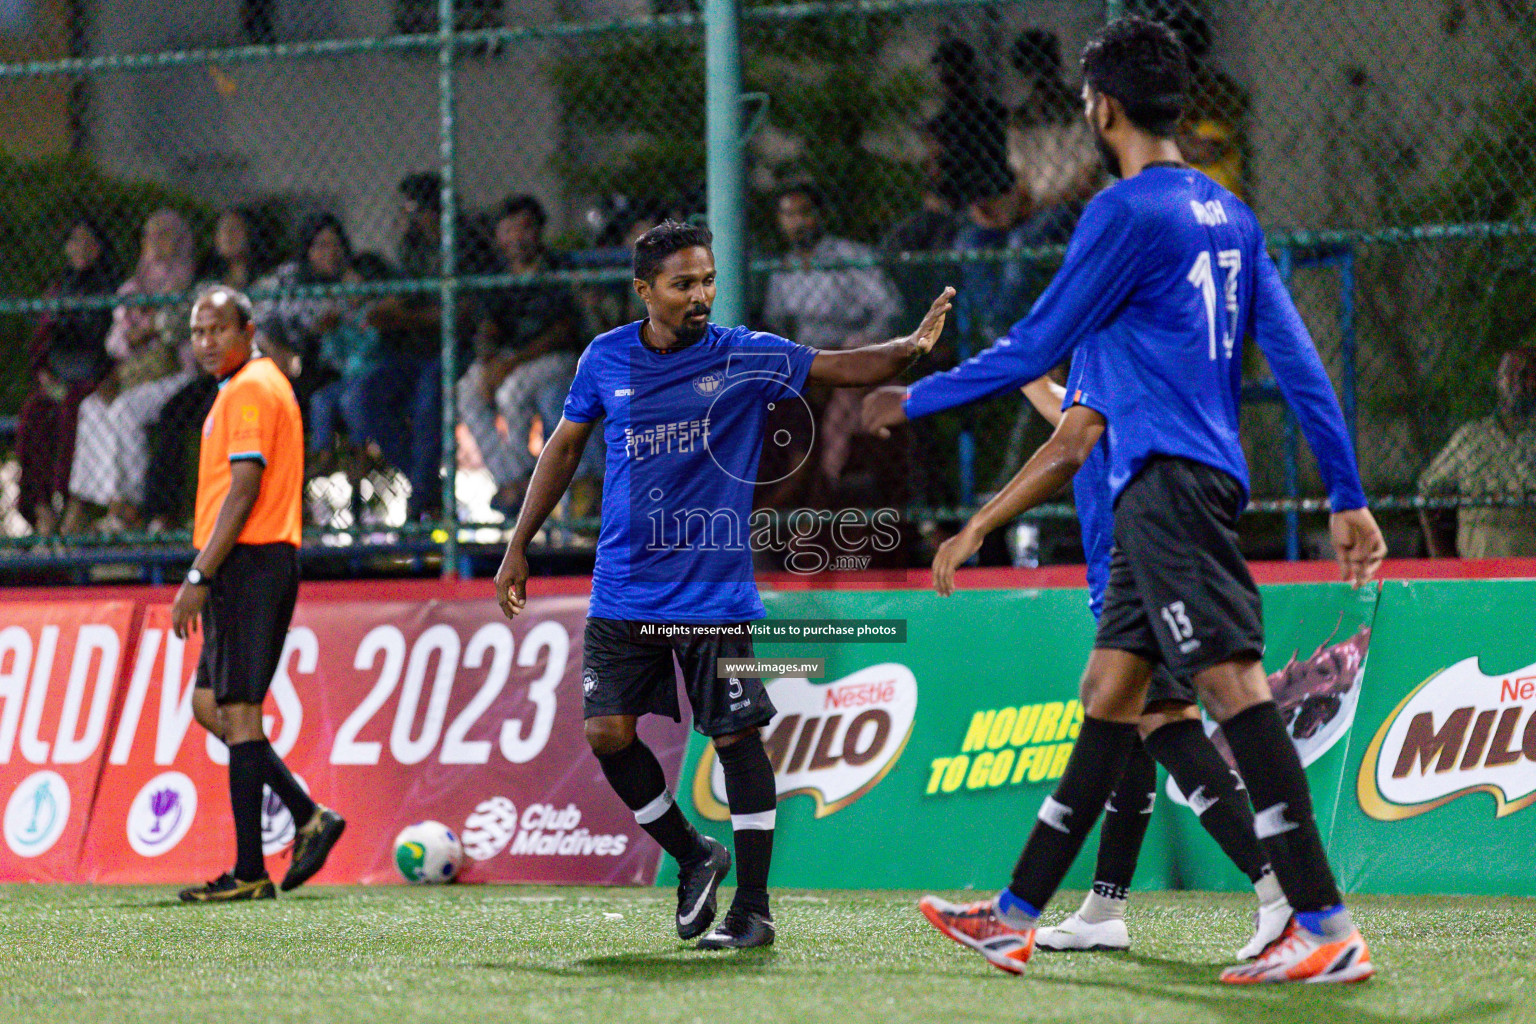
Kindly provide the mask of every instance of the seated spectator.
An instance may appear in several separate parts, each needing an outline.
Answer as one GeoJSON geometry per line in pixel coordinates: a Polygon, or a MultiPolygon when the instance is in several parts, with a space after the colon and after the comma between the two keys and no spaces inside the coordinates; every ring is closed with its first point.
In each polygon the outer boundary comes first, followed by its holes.
{"type": "Polygon", "coordinates": [[[1189,164],[1205,173],[1240,198],[1246,198],[1247,175],[1246,138],[1243,127],[1249,104],[1248,92],[1228,76],[1211,68],[1206,60],[1213,40],[1209,21],[1197,12],[1185,8],[1167,22],[1184,44],[1190,61],[1190,73],[1186,110],[1175,137],[1181,153],[1189,164]]]}
{"type": "MultiPolygon", "coordinates": [[[[60,511],[68,493],[69,477],[75,449],[76,425],[80,403],[101,384],[112,365],[105,348],[105,337],[112,321],[109,310],[58,311],[42,315],[30,343],[30,366],[35,385],[18,412],[17,441],[20,469],[18,507],[40,536],[51,536],[58,532],[60,511]]],[[[118,280],[110,240],[90,218],[80,217],[72,224],[62,245],[67,269],[45,292],[45,298],[64,298],[107,295],[113,291],[118,280]]]]}
{"type": "MultiPolygon", "coordinates": [[[[370,445],[379,450],[378,439],[368,436],[368,408],[377,402],[368,392],[369,385],[377,385],[376,371],[385,364],[381,332],[368,321],[375,298],[355,296],[345,301],[346,310],[320,339],[318,359],[336,378],[315,391],[310,399],[308,434],[311,467],[320,472],[329,471],[333,463],[332,452],[343,426],[354,446],[360,448],[370,445]]],[[[388,262],[373,252],[356,255],[342,277],[343,283],[353,284],[386,279],[392,274],[388,262]]]]}
{"type": "MultiPolygon", "coordinates": [[[[109,509],[100,527],[107,533],[140,526],[149,456],[148,426],[157,418],[166,401],[194,378],[196,371],[191,355],[187,305],[184,301],[165,305],[120,305],[115,308],[105,347],[116,363],[100,387],[81,402],[69,498],[61,531],[72,534],[83,528],[87,505],[109,509]]],[[[162,209],[150,215],[144,225],[141,253],[134,275],[118,289],[118,296],[184,295],[193,283],[195,267],[191,232],[183,217],[171,209],[162,209]]]]}
{"type": "MultiPolygon", "coordinates": [[[[174,525],[185,525],[191,518],[193,484],[195,480],[199,430],[217,394],[217,382],[206,374],[198,373],[166,401],[149,430],[150,458],[145,478],[144,501],[141,513],[151,534],[174,525]]],[[[223,212],[215,222],[211,249],[198,269],[198,289],[220,283],[245,292],[269,264],[265,234],[252,210],[234,209],[223,212]]]]}
{"type": "MultiPolygon", "coordinates": [[[[474,360],[456,386],[457,408],[498,488],[491,507],[510,514],[518,508],[535,464],[529,442],[533,418],[537,413],[547,434],[560,419],[564,400],[574,374],[580,346],[577,309],[570,288],[561,284],[528,283],[512,285],[475,297],[474,360]],[[506,422],[506,437],[498,430],[497,415],[506,422]]],[[[495,273],[533,276],[557,268],[544,243],[545,211],[533,195],[518,195],[507,198],[496,214],[494,227],[495,273]]]]}
{"type": "MultiPolygon", "coordinates": [[[[878,258],[873,248],[825,232],[825,203],[819,191],[810,185],[794,185],[781,190],[776,205],[777,225],[787,247],[782,266],[770,273],[763,315],[769,330],[815,349],[852,348],[888,339],[901,308],[893,285],[874,261],[878,258]],[[840,269],[822,269],[813,264],[842,261],[870,264],[840,269]]],[[[841,476],[849,454],[850,439],[859,429],[863,392],[857,389],[836,389],[827,400],[818,427],[820,486],[834,485],[841,476]]]]}
{"type": "Polygon", "coordinates": [[[354,253],[346,229],[338,217],[328,213],[312,215],[301,224],[293,256],[257,283],[257,290],[278,293],[254,304],[258,347],[284,369],[294,385],[302,410],[310,397],[334,376],[318,357],[322,337],[343,317],[348,305],[338,297],[295,294],[296,290],[311,286],[340,284],[354,253]]]}
{"type": "Polygon", "coordinates": [[[924,127],[933,150],[931,169],[934,191],[955,210],[1011,192],[1015,183],[1007,162],[1007,110],[998,100],[984,91],[973,47],[959,40],[949,40],[938,46],[929,61],[936,69],[942,99],[939,111],[924,127]]]}
{"type": "MultiPolygon", "coordinates": [[[[373,305],[369,321],[381,331],[387,355],[367,391],[378,402],[367,407],[368,436],[379,438],[387,461],[404,471],[411,487],[407,518],[427,520],[439,517],[443,502],[440,470],[442,447],[442,318],[437,293],[433,291],[386,296],[373,305]]],[[[442,268],[442,181],[435,173],[424,172],[407,175],[398,185],[401,236],[397,263],[401,276],[411,280],[437,278],[442,268]]],[[[481,244],[463,217],[459,217],[457,258],[459,273],[472,273],[484,268],[475,259],[481,244]]],[[[463,342],[468,331],[459,331],[463,342]]]]}
{"type": "Polygon", "coordinates": [[[1522,347],[1507,352],[1499,363],[1496,380],[1498,404],[1494,414],[1459,427],[1418,480],[1419,494],[1426,498],[1454,498],[1469,502],[1454,509],[1420,511],[1430,557],[1489,558],[1493,557],[1536,556],[1536,348],[1522,347]]]}
{"type": "Polygon", "coordinates": [[[1009,61],[1024,79],[1024,98],[1012,113],[1009,128],[1009,162],[1018,182],[1021,222],[1009,235],[1010,249],[1066,243],[1083,207],[1099,186],[1102,174],[1092,133],[1083,115],[1081,101],[1062,80],[1059,40],[1053,33],[1036,29],[1021,33],[1010,50],[1009,61]]]}

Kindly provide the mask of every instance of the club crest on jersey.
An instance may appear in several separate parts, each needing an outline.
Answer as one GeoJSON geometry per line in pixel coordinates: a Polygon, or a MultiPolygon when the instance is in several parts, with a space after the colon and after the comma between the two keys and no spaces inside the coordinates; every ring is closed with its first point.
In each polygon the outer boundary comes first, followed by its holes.
{"type": "Polygon", "coordinates": [[[724,385],[726,377],[724,371],[714,371],[699,376],[692,381],[693,388],[701,397],[712,398],[720,392],[724,385]]]}

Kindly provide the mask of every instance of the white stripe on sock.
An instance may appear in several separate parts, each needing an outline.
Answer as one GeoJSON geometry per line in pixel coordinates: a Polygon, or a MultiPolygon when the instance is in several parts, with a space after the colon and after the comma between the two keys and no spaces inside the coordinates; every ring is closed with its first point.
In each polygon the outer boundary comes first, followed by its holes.
{"type": "Polygon", "coordinates": [[[671,793],[664,791],[645,806],[634,812],[636,822],[642,826],[650,823],[662,817],[673,804],[673,799],[671,793]]]}
{"type": "Polygon", "coordinates": [[[771,830],[775,829],[776,810],[747,814],[731,814],[732,830],[771,830]]]}

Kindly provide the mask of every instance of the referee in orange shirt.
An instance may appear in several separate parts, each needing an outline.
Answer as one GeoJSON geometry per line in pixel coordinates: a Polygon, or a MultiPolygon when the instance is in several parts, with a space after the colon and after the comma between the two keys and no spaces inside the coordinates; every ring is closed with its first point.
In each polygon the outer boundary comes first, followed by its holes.
{"type": "Polygon", "coordinates": [[[230,796],[238,856],[234,868],[209,883],[181,890],[180,898],[191,903],[275,898],[276,890],[265,869],[260,819],[264,784],[286,805],[297,827],[291,866],[281,885],[289,891],[318,872],[346,825],[341,816],[312,800],[266,740],[261,707],[279,662],[297,597],[304,445],[300,411],[290,382],[272,360],[253,351],[254,324],[249,298],[228,287],[216,286],[200,293],[191,310],[191,336],[196,359],[219,383],[219,393],[203,425],[193,537],[198,553],[172,605],[172,629],[184,639],[201,616],[205,635],[192,699],[195,718],[228,746],[230,796]]]}

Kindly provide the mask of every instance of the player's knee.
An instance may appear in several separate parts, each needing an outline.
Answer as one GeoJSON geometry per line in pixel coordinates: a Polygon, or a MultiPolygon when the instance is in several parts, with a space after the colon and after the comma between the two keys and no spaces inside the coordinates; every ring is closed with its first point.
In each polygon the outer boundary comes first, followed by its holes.
{"type": "Polygon", "coordinates": [[[1199,711],[1196,705],[1179,701],[1160,701],[1147,706],[1137,721],[1138,732],[1144,740],[1163,727],[1177,722],[1189,720],[1199,720],[1199,711]]]}
{"type": "Polygon", "coordinates": [[[222,705],[219,709],[224,741],[230,745],[265,739],[262,711],[262,705],[253,703],[231,703],[222,705]]]}
{"type": "Polygon", "coordinates": [[[621,717],[614,717],[600,717],[587,719],[584,724],[584,735],[589,746],[598,757],[609,756],[619,753],[635,741],[634,725],[621,717]]]}
{"type": "Polygon", "coordinates": [[[1139,694],[1132,694],[1092,671],[1087,671],[1080,680],[1079,697],[1086,716],[1102,720],[1131,722],[1136,720],[1141,710],[1139,694]]]}

